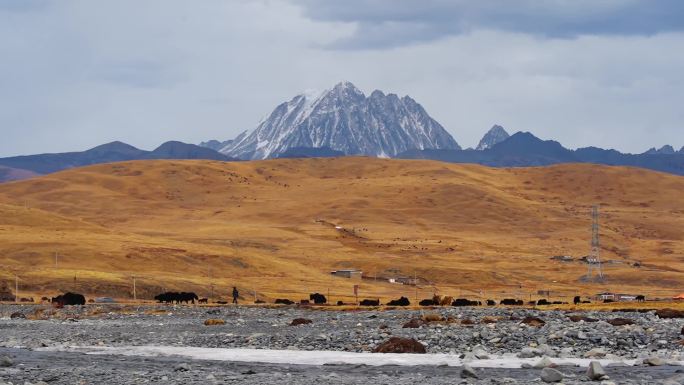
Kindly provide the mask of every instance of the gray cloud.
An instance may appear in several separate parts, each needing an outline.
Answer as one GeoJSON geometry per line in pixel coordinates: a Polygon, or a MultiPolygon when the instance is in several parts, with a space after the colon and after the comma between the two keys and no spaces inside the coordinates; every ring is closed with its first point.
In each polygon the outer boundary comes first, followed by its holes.
{"type": "Polygon", "coordinates": [[[358,27],[353,35],[334,42],[330,47],[340,49],[363,49],[388,48],[429,41],[479,30],[493,30],[528,34],[553,38],[573,38],[584,35],[645,35],[684,30],[684,2],[677,0],[529,0],[484,0],[480,1],[460,0],[302,0],[296,2],[305,8],[307,16],[315,20],[333,21],[353,23],[358,27]]]}
{"type": "MultiPolygon", "coordinates": [[[[206,0],[191,3],[184,0],[70,0],[27,2],[0,1],[0,156],[79,150],[117,139],[148,150],[170,139],[194,143],[213,138],[225,140],[253,127],[279,103],[308,88],[327,88],[341,80],[349,80],[368,93],[375,89],[412,96],[464,146],[473,146],[493,123],[503,124],[509,131],[526,130],[572,147],[595,145],[636,152],[667,143],[682,147],[684,84],[684,34],[671,29],[680,8],[676,3],[659,28],[642,28],[620,35],[615,25],[610,33],[577,33],[573,39],[544,38],[572,34],[523,32],[511,27],[485,27],[491,18],[480,15],[482,1],[464,10],[478,17],[462,17],[461,30],[444,30],[460,2],[411,2],[399,0],[359,3],[354,0],[312,4],[272,0],[206,0]],[[369,28],[375,32],[360,41],[359,28],[369,28]],[[349,49],[329,49],[346,41],[349,49]],[[28,4],[17,9],[7,4],[28,4]]],[[[534,2],[562,7],[564,17],[585,20],[584,0],[561,2],[534,2]]],[[[593,9],[634,9],[642,1],[595,2],[593,9]]],[[[509,14],[512,3],[532,13],[526,0],[502,2],[500,13],[509,14]]],[[[651,21],[660,8],[638,11],[651,21]]]]}

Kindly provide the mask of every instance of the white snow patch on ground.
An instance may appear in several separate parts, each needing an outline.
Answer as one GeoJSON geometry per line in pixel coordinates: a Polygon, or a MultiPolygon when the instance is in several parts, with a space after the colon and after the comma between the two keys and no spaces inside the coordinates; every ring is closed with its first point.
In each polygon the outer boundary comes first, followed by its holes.
{"type": "MultiPolygon", "coordinates": [[[[508,354],[501,356],[493,356],[489,359],[467,361],[461,360],[457,354],[391,354],[363,353],[336,351],[309,351],[287,350],[188,347],[166,346],[92,347],[73,346],[71,347],[49,347],[36,349],[43,351],[59,351],[78,352],[87,354],[110,355],[141,356],[151,357],[160,356],[170,356],[204,360],[242,362],[254,362],[278,364],[307,365],[342,364],[364,364],[373,366],[390,365],[413,366],[437,366],[441,365],[456,366],[461,366],[466,363],[473,367],[492,368],[519,368],[525,363],[532,365],[538,362],[540,358],[521,359],[512,354],[508,354]]],[[[552,362],[561,365],[577,365],[581,367],[587,367],[592,360],[580,358],[551,358],[552,362]]],[[[598,359],[600,363],[605,366],[614,363],[622,363],[632,366],[636,364],[636,360],[622,360],[598,359]]],[[[684,365],[682,360],[679,365],[684,365]]]]}

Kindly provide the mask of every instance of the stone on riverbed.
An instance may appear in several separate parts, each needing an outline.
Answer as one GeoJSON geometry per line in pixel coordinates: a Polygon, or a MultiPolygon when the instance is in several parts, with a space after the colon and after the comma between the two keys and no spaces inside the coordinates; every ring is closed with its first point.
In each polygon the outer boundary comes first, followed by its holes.
{"type": "Polygon", "coordinates": [[[563,374],[557,370],[548,367],[541,370],[541,379],[543,382],[550,383],[554,383],[561,382],[563,378],[563,374]]]}
{"type": "Polygon", "coordinates": [[[301,318],[295,318],[290,324],[290,326],[296,326],[300,325],[311,324],[313,320],[301,318]]]}
{"type": "Polygon", "coordinates": [[[460,376],[462,378],[479,378],[478,374],[477,373],[473,368],[466,364],[464,364],[460,376]]]}
{"type": "Polygon", "coordinates": [[[389,340],[381,344],[372,351],[375,353],[412,353],[425,354],[426,350],[425,346],[416,340],[411,338],[391,337],[389,340]]]}
{"type": "Polygon", "coordinates": [[[4,356],[0,357],[0,367],[10,367],[14,365],[14,363],[12,359],[8,356],[4,356]]]}
{"type": "Polygon", "coordinates": [[[664,360],[658,357],[650,357],[643,360],[643,363],[649,366],[660,366],[667,365],[667,361],[664,360]]]}
{"type": "Polygon", "coordinates": [[[601,364],[597,361],[591,361],[587,370],[586,376],[590,379],[596,381],[604,380],[608,379],[604,369],[601,364]]]}

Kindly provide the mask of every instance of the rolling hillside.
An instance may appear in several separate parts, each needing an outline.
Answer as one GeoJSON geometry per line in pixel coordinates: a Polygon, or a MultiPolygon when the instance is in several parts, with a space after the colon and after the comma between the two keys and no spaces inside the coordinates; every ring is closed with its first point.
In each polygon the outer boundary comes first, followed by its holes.
{"type": "MultiPolygon", "coordinates": [[[[417,160],[389,160],[366,158],[328,158],[324,159],[281,159],[245,162],[150,160],[97,165],[0,185],[0,279],[10,280],[19,273],[23,293],[39,295],[74,289],[94,295],[131,296],[132,276],[136,276],[138,297],[149,297],[164,289],[194,290],[203,295],[225,296],[234,283],[248,299],[255,289],[259,298],[270,299],[281,296],[298,299],[313,291],[330,292],[334,300],[351,298],[353,281],[329,276],[330,269],[360,268],[370,277],[421,276],[418,296],[427,297],[435,290],[445,294],[488,297],[523,296],[542,290],[587,294],[607,290],[665,295],[684,290],[684,178],[640,169],[577,164],[532,168],[505,169],[417,160]],[[551,255],[585,256],[590,249],[590,205],[602,204],[602,252],[607,278],[604,283],[582,283],[579,278],[587,271],[582,262],[563,263],[550,260],[551,255]]],[[[387,283],[379,279],[362,281],[360,297],[416,296],[413,287],[387,283]]]]}

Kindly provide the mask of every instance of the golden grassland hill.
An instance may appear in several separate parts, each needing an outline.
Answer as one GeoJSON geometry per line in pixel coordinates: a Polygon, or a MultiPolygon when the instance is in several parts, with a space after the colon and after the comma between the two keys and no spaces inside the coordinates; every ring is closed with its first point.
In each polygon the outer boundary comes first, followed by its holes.
{"type": "Polygon", "coordinates": [[[496,168],[429,161],[362,158],[290,159],[244,162],[194,161],[137,161],[91,166],[0,185],[0,280],[19,274],[23,291],[34,293],[74,290],[125,297],[132,296],[132,276],[136,276],[138,296],[149,298],[161,290],[195,290],[202,296],[227,296],[232,285],[238,285],[245,299],[285,297],[299,299],[311,292],[331,293],[332,299],[352,300],[352,281],[330,276],[331,269],[358,268],[371,277],[419,276],[419,289],[372,279],[361,282],[361,297],[431,297],[433,292],[464,297],[525,297],[546,289],[569,296],[606,290],[668,296],[684,290],[684,177],[633,168],[575,164],[533,168],[496,168]],[[589,252],[592,204],[601,204],[601,254],[607,279],[602,283],[587,283],[579,280],[588,268],[581,262],[566,263],[549,260],[554,255],[584,256],[589,252]]]}

